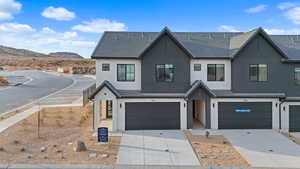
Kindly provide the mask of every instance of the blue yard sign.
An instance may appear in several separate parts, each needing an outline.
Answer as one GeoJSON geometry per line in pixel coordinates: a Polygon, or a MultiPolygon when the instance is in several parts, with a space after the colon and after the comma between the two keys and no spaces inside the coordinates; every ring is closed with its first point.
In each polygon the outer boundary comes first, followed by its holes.
{"type": "Polygon", "coordinates": [[[250,113],[251,111],[251,109],[235,109],[235,112],[240,113],[250,113]]]}
{"type": "Polygon", "coordinates": [[[107,142],[108,144],[108,128],[106,127],[102,127],[98,128],[98,142],[106,144],[107,142]]]}

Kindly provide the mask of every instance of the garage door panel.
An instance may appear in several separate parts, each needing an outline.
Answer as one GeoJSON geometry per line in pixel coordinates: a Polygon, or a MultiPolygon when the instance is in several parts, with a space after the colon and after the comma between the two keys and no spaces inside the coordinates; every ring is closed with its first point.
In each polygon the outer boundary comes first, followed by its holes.
{"type": "Polygon", "coordinates": [[[289,131],[292,132],[300,132],[300,105],[290,105],[289,108],[289,131]]]}
{"type": "Polygon", "coordinates": [[[219,102],[218,105],[218,128],[221,129],[271,129],[272,127],[272,102],[219,102]],[[251,111],[249,112],[240,112],[236,111],[239,109],[240,110],[245,110],[249,109],[251,111]]]}
{"type": "Polygon", "coordinates": [[[180,103],[178,102],[129,102],[131,103],[126,103],[125,110],[125,126],[126,130],[158,129],[179,129],[180,127],[180,103]]]}

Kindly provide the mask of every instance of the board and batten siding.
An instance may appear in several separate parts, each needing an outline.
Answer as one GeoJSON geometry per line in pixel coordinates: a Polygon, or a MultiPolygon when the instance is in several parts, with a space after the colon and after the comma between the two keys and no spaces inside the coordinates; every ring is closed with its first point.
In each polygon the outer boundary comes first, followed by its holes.
{"type": "Polygon", "coordinates": [[[300,102],[285,102],[281,104],[281,129],[286,132],[289,132],[290,130],[290,121],[291,123],[290,116],[291,118],[290,114],[290,111],[294,111],[289,109],[291,109],[291,106],[300,106],[300,102]]]}
{"type": "Polygon", "coordinates": [[[141,61],[137,59],[97,59],[96,62],[96,85],[99,86],[105,80],[109,81],[115,88],[122,90],[141,90],[141,61]],[[135,66],[135,81],[127,81],[129,82],[123,81],[117,81],[117,64],[134,64],[135,66]],[[102,64],[109,64],[110,66],[110,70],[108,71],[102,71],[102,64]]]}
{"type": "Polygon", "coordinates": [[[190,64],[190,74],[191,80],[190,82],[191,84],[197,80],[200,80],[206,84],[210,89],[215,90],[230,90],[231,88],[231,61],[228,59],[191,59],[190,64]],[[225,74],[224,72],[225,78],[225,80],[223,81],[207,81],[207,65],[210,64],[224,64],[225,74]],[[194,71],[194,64],[201,64],[201,71],[194,71]]]}

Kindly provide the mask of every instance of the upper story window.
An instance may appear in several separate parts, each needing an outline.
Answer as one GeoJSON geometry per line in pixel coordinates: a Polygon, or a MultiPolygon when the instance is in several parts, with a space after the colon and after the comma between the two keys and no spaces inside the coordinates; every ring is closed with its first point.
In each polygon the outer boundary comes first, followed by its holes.
{"type": "Polygon", "coordinates": [[[102,71],[110,71],[110,64],[104,63],[102,65],[102,71]]]}
{"type": "Polygon", "coordinates": [[[224,68],[225,70],[224,66],[225,68],[224,64],[208,64],[207,67],[207,81],[224,81],[225,79],[225,73],[224,68]]]}
{"type": "Polygon", "coordinates": [[[261,82],[269,80],[268,79],[268,68],[267,64],[250,64],[249,69],[249,75],[250,81],[257,81],[261,82]]]}
{"type": "Polygon", "coordinates": [[[296,67],[294,71],[294,78],[297,84],[300,84],[300,67],[296,67]]]}
{"type": "Polygon", "coordinates": [[[135,65],[133,64],[117,64],[117,81],[135,81],[135,65]]]}
{"type": "Polygon", "coordinates": [[[194,64],[194,71],[201,71],[201,64],[194,64]]]}
{"type": "Polygon", "coordinates": [[[162,82],[172,82],[174,79],[174,66],[171,64],[157,64],[156,67],[156,80],[162,82]]]}

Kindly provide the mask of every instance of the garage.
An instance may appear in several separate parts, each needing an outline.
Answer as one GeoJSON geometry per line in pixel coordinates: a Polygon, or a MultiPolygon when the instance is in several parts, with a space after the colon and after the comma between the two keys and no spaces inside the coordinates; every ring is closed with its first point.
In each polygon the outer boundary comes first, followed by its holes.
{"type": "Polygon", "coordinates": [[[289,131],[292,132],[300,132],[300,105],[290,105],[289,108],[289,131]]]}
{"type": "Polygon", "coordinates": [[[140,130],[173,129],[180,129],[180,103],[178,102],[127,102],[125,105],[125,129],[128,130],[140,130]]]}
{"type": "Polygon", "coordinates": [[[221,129],[272,129],[272,102],[219,102],[218,105],[218,128],[221,129]]]}

